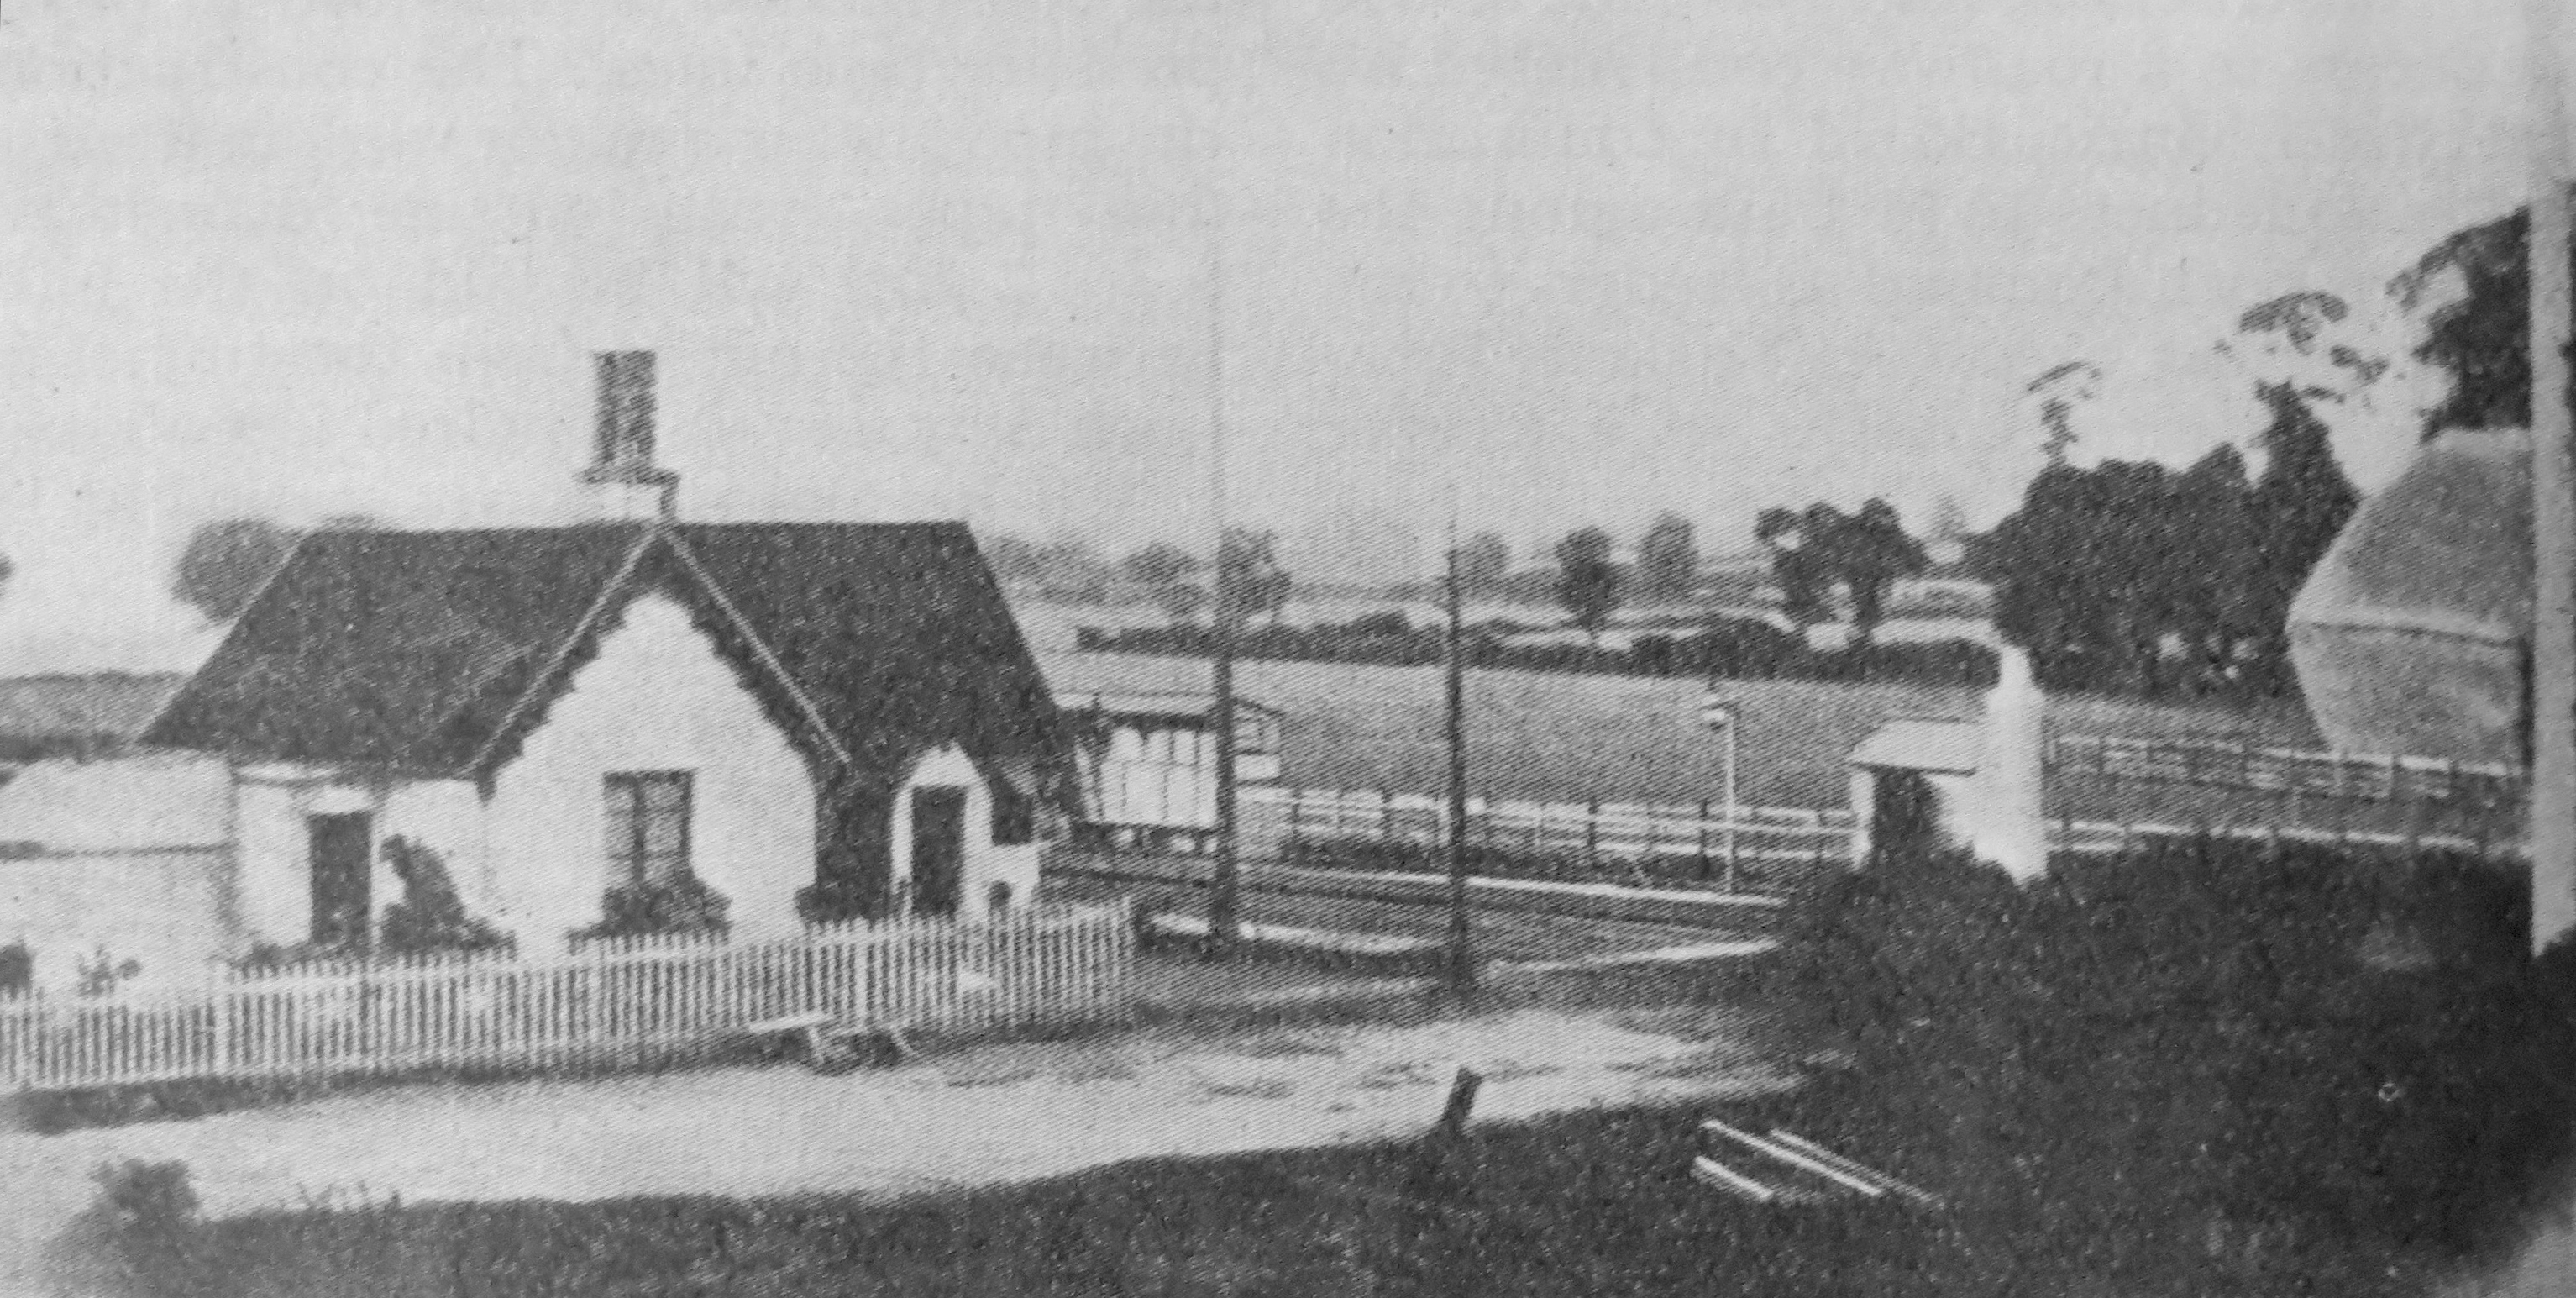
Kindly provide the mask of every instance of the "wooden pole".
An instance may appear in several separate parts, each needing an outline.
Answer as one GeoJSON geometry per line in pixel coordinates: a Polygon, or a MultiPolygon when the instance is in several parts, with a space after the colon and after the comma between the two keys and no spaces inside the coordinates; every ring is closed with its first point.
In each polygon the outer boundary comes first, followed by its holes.
{"type": "Polygon", "coordinates": [[[2533,893],[2532,941],[2535,952],[2576,929],[2576,423],[2571,423],[2568,354],[2575,298],[2570,285],[2570,186],[2576,175],[2569,137],[2567,24],[2559,0],[2526,0],[2536,132],[2531,153],[2532,197],[2529,240],[2535,565],[2531,806],[2533,893]]]}
{"type": "Polygon", "coordinates": [[[1220,206],[1212,212],[1209,273],[1210,315],[1209,376],[1211,527],[1215,546],[1210,601],[1213,703],[1209,714],[1214,744],[1214,845],[1208,939],[1211,954],[1227,954],[1240,938],[1239,864],[1237,857],[1237,786],[1235,753],[1234,654],[1235,581],[1228,564],[1226,482],[1223,212],[1220,206]]]}
{"type": "Polygon", "coordinates": [[[1446,843],[1448,882],[1448,946],[1447,981],[1453,990],[1463,991],[1475,985],[1475,967],[1470,941],[1468,902],[1466,734],[1464,711],[1464,671],[1463,618],[1455,503],[1453,496],[1445,564],[1445,591],[1448,620],[1445,649],[1444,678],[1448,816],[1446,843]]]}

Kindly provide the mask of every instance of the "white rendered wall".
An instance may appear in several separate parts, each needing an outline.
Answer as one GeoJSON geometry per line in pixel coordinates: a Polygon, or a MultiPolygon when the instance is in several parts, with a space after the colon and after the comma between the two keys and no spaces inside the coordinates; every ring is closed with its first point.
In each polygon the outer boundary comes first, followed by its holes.
{"type": "Polygon", "coordinates": [[[34,985],[47,993],[67,993],[77,988],[80,963],[103,954],[111,968],[131,959],[140,967],[135,976],[118,984],[121,991],[144,991],[201,985],[217,972],[216,960],[239,955],[246,945],[234,918],[227,887],[228,861],[219,847],[56,855],[0,861],[0,943],[24,941],[34,957],[34,985]]]}
{"type": "Polygon", "coordinates": [[[806,764],[679,603],[663,595],[638,596],[513,759],[495,775],[487,813],[490,867],[501,905],[493,919],[518,935],[523,952],[559,949],[567,933],[597,922],[608,879],[603,777],[614,772],[685,770],[693,773],[692,867],[699,880],[731,900],[730,917],[736,935],[757,936],[798,930],[793,894],[814,881],[815,799],[806,764]]]}

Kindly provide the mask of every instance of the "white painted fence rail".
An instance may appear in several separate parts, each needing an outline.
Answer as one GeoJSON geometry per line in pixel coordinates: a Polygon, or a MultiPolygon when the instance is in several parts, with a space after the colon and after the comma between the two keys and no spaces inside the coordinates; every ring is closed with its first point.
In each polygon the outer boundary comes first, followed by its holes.
{"type": "MultiPolygon", "coordinates": [[[[1625,860],[1691,859],[1745,863],[1849,861],[1856,833],[1849,811],[1743,806],[1730,819],[1723,804],[1555,803],[1474,797],[1467,804],[1467,838],[1480,847],[1625,860]]],[[[1247,830],[1287,842],[1357,839],[1428,846],[1440,843],[1447,813],[1442,798],[1380,790],[1336,790],[1260,786],[1241,791],[1247,830]]]]}
{"type": "Polygon", "coordinates": [[[22,1089],[65,1090],[174,1080],[388,1072],[445,1067],[538,1068],[572,1063],[629,1061],[720,1041],[761,1020],[821,1010],[846,1025],[896,1025],[938,1032],[1108,1018],[1128,1004],[1134,953],[1132,915],[1122,905],[1038,909],[987,923],[916,920],[817,927],[798,937],[754,942],[654,939],[597,942],[566,956],[527,960],[506,956],[324,962],[232,975],[204,990],[113,997],[31,996],[0,1002],[0,1082],[22,1089]]]}
{"type": "Polygon", "coordinates": [[[2070,735],[2056,738],[2050,748],[2051,774],[2167,782],[2351,801],[2417,801],[2516,804],[2523,798],[2529,776],[2521,767],[2414,756],[2302,750],[2189,740],[2070,735]]]}

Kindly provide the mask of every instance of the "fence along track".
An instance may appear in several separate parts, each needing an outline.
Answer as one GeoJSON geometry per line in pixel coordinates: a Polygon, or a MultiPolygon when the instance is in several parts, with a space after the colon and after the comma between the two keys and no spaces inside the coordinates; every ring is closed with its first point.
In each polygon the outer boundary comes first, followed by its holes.
{"type": "MultiPolygon", "coordinates": [[[[1855,828],[1849,811],[1740,806],[1729,820],[1722,804],[1554,803],[1474,797],[1468,803],[1467,838],[1473,846],[1620,860],[1723,859],[1731,846],[1740,861],[1815,863],[1849,859],[1855,828]]],[[[1290,843],[1355,839],[1430,847],[1442,843],[1448,813],[1441,798],[1381,790],[1330,790],[1264,787],[1242,791],[1247,827],[1290,843]]]]}
{"type": "Polygon", "coordinates": [[[598,942],[570,955],[527,961],[505,956],[315,963],[237,974],[206,990],[114,998],[26,997],[0,1003],[0,1066],[9,1085],[36,1090],[77,1089],[173,1080],[346,1074],[466,1066],[524,1069],[578,1062],[620,1062],[720,1040],[754,1021],[821,1009],[847,1024],[900,1024],[937,1032],[1106,1018],[1126,1005],[1133,963],[1133,921],[1124,905],[1039,910],[985,925],[915,920],[818,927],[797,938],[739,943],[652,939],[598,942]]]}

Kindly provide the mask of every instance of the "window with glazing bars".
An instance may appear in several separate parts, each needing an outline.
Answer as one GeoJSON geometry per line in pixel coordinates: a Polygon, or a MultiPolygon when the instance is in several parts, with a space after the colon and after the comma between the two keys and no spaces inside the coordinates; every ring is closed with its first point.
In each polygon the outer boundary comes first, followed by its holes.
{"type": "Polygon", "coordinates": [[[691,772],[682,771],[616,773],[605,776],[606,840],[612,883],[623,886],[661,886],[685,877],[690,873],[692,787],[691,772]]]}

